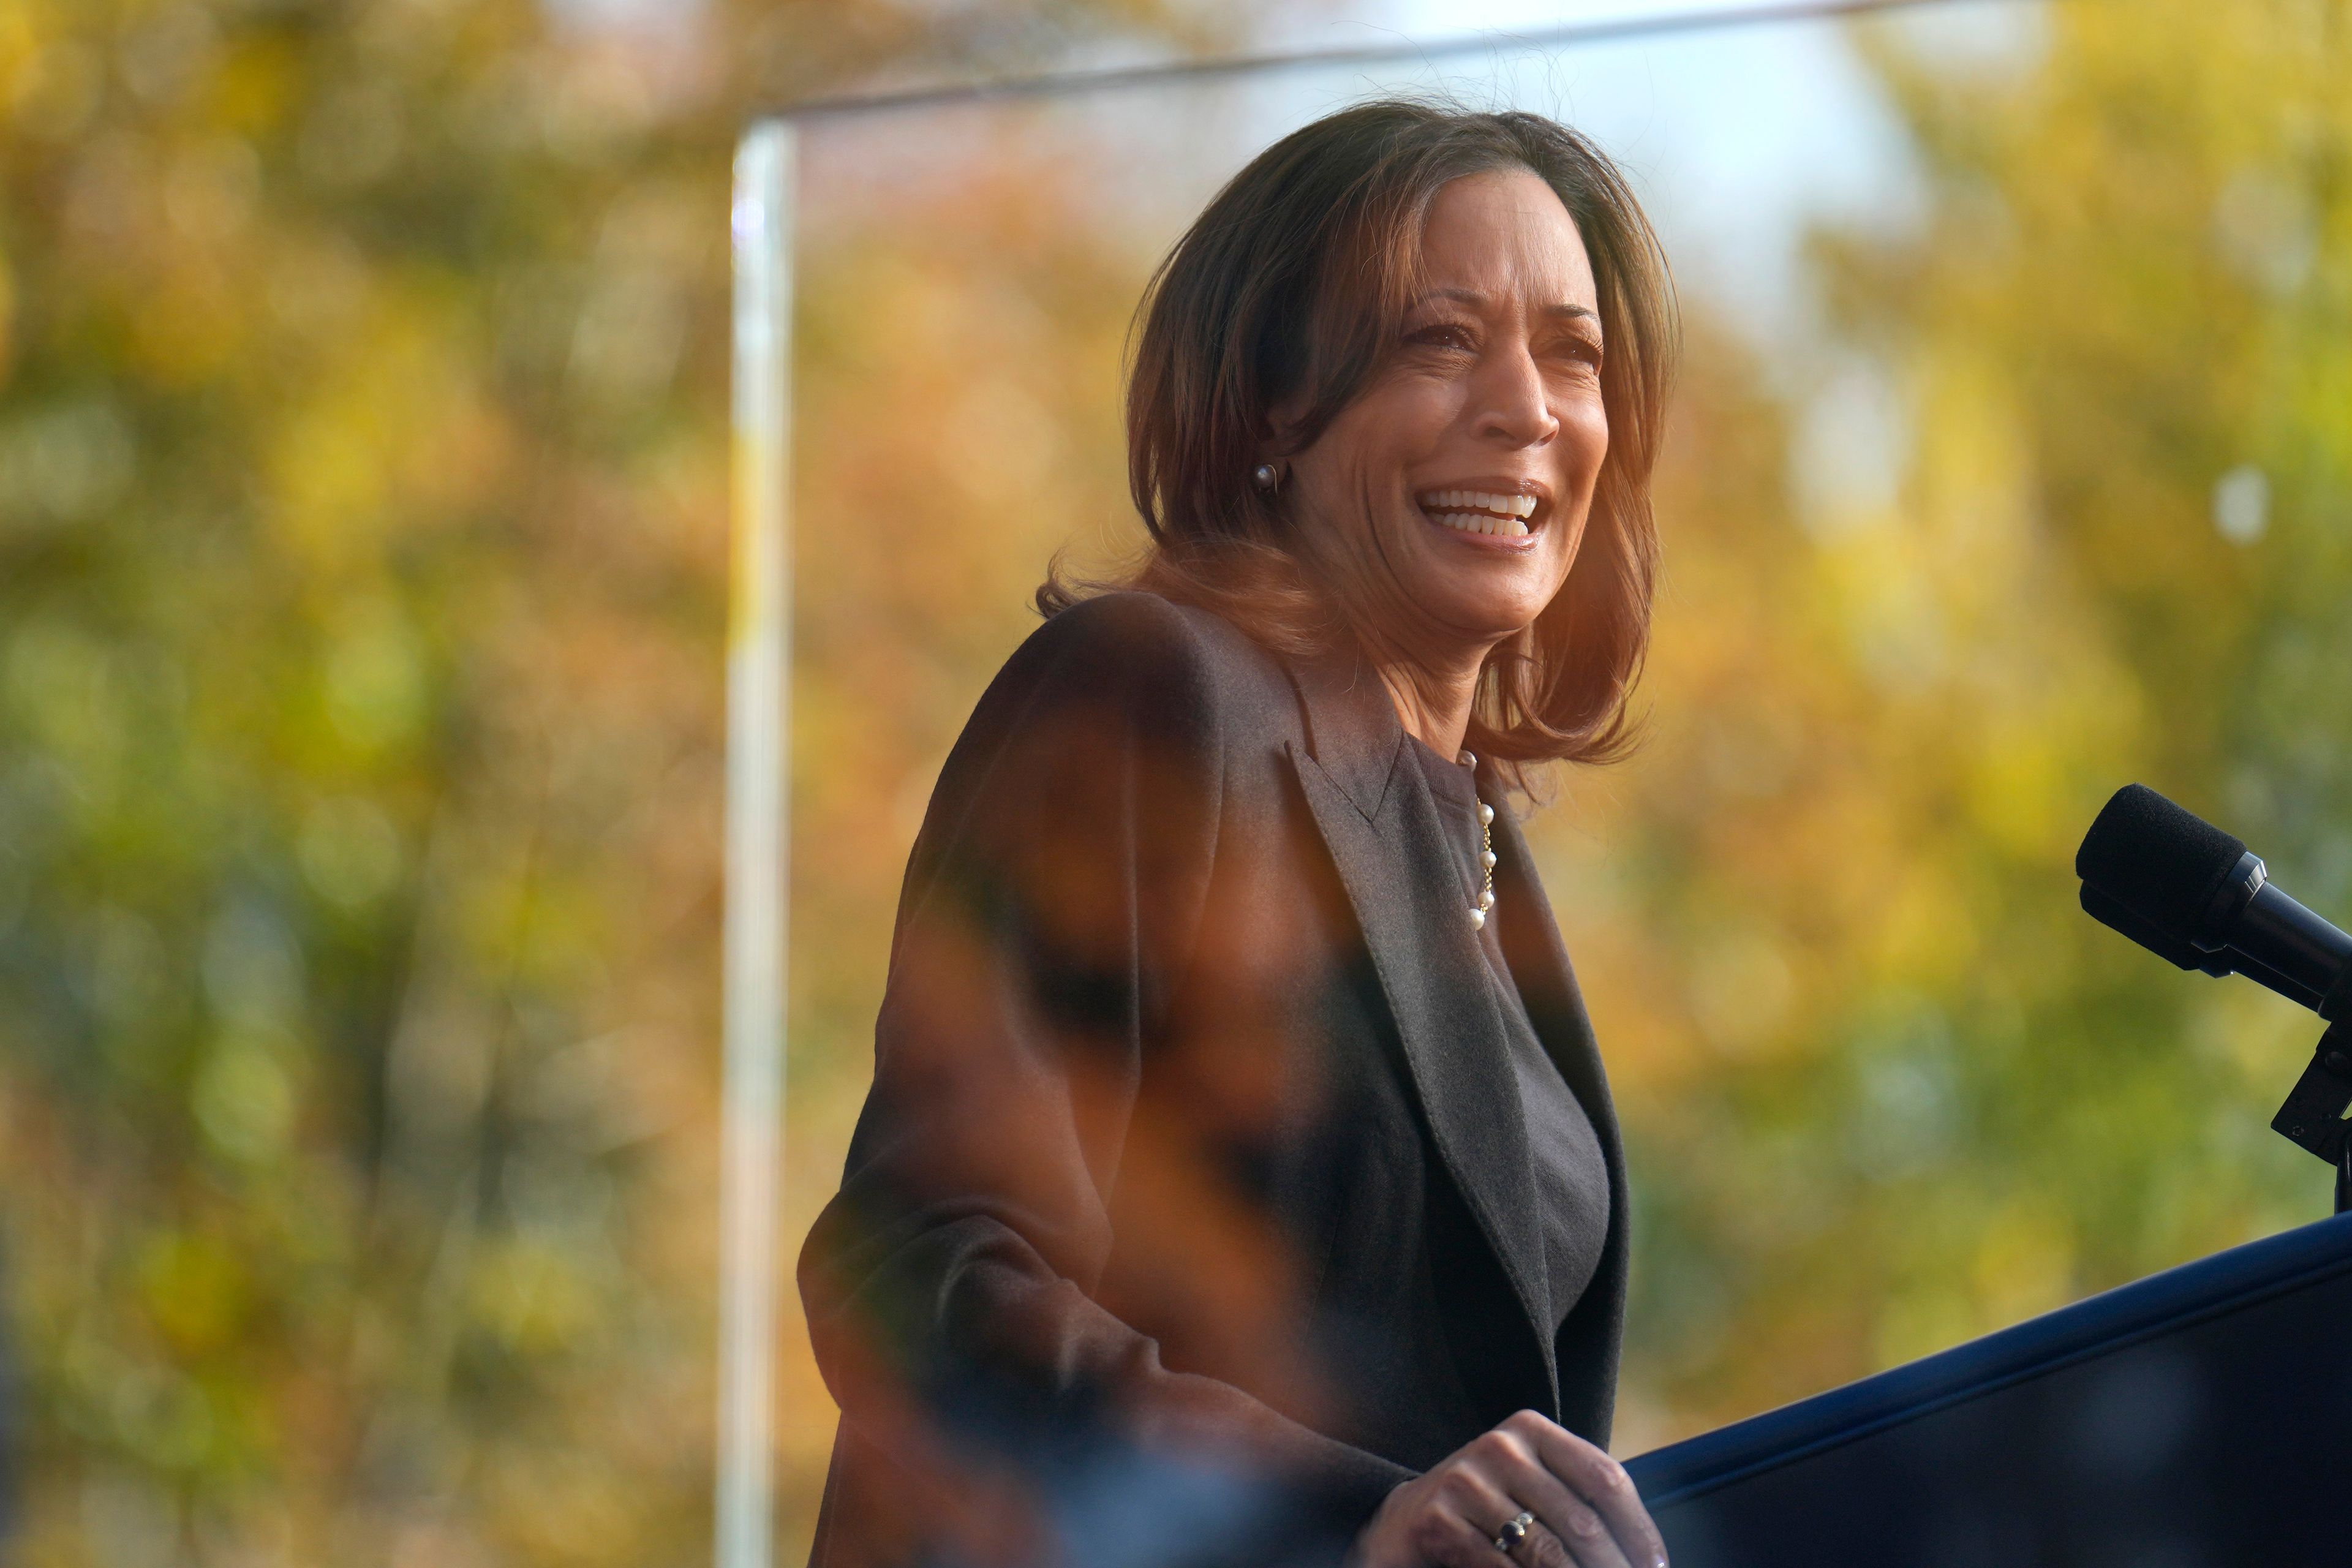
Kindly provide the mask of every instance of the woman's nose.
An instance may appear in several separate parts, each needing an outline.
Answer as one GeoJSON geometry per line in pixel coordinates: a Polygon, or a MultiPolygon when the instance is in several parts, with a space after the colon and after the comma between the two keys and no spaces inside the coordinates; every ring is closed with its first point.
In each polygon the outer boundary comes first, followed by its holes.
{"type": "Polygon", "coordinates": [[[1559,432],[1559,423],[1549,407],[1539,366],[1523,346],[1496,351],[1482,368],[1478,394],[1480,402],[1478,424],[1480,437],[1519,447],[1542,445],[1559,432]]]}

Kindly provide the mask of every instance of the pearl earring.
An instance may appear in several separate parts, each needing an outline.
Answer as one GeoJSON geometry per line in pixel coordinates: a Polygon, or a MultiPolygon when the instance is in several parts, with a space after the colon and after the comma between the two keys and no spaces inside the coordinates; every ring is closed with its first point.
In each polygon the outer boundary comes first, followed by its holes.
{"type": "Polygon", "coordinates": [[[1262,463],[1254,471],[1253,477],[1258,487],[1270,492],[1276,489],[1280,477],[1280,470],[1273,463],[1262,463]]]}

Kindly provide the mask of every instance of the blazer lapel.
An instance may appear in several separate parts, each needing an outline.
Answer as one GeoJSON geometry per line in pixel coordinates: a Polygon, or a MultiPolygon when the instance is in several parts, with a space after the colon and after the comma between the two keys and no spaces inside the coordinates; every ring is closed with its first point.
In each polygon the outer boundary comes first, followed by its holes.
{"type": "Polygon", "coordinates": [[[1507,1275],[1538,1345],[1555,1417],[1559,1408],[1558,1374],[1528,1144],[1492,982],[1467,917],[1467,892],[1449,853],[1438,811],[1378,676],[1360,664],[1341,660],[1293,668],[1310,727],[1308,747],[1290,747],[1301,787],[1355,911],[1441,1157],[1507,1275]]]}

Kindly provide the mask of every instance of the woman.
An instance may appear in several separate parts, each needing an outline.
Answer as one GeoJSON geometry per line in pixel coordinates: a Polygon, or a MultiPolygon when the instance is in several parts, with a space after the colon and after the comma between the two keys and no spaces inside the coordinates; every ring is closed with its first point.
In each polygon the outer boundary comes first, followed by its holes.
{"type": "Polygon", "coordinates": [[[1040,591],[1047,619],[996,677],[945,765],[908,869],[877,1038],[876,1078],[835,1197],[809,1237],[800,1275],[819,1362],[844,1412],[813,1561],[825,1568],[905,1563],[1549,1563],[1651,1568],[1664,1553],[1638,1497],[1606,1453],[1626,1278],[1626,1195],[1617,1133],[1590,1024],[1507,797],[1531,764],[1612,755],[1645,640],[1655,545],[1648,497],[1674,333],[1662,258],[1623,181],[1588,142],[1547,120],[1387,102],[1339,112],[1268,149],[1213,201],[1154,279],[1129,392],[1131,480],[1153,547],[1125,592],[1040,591]]]}

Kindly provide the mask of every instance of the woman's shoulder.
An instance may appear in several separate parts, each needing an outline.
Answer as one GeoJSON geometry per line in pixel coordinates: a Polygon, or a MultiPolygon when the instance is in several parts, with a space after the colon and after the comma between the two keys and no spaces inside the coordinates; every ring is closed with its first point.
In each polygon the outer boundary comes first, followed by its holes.
{"type": "Polygon", "coordinates": [[[1283,661],[1225,618],[1199,606],[1179,603],[1147,590],[1130,589],[1097,594],[1062,608],[1029,635],[999,678],[1023,689],[1046,685],[1100,700],[1139,705],[1139,711],[1178,724],[1189,716],[1219,726],[1282,723],[1297,711],[1294,687],[1283,661]]]}
{"type": "Polygon", "coordinates": [[[1016,818],[1043,802],[1079,816],[1118,805],[1121,792],[1097,786],[1119,775],[1150,780],[1154,807],[1144,814],[1163,838],[1254,777],[1282,753],[1286,741],[1302,733],[1295,695],[1281,662],[1223,618],[1148,592],[1121,590],[1095,595],[1062,609],[1027,637],[988,685],[943,764],[923,834],[928,839],[960,831],[972,820],[1009,810],[1016,818]]]}

